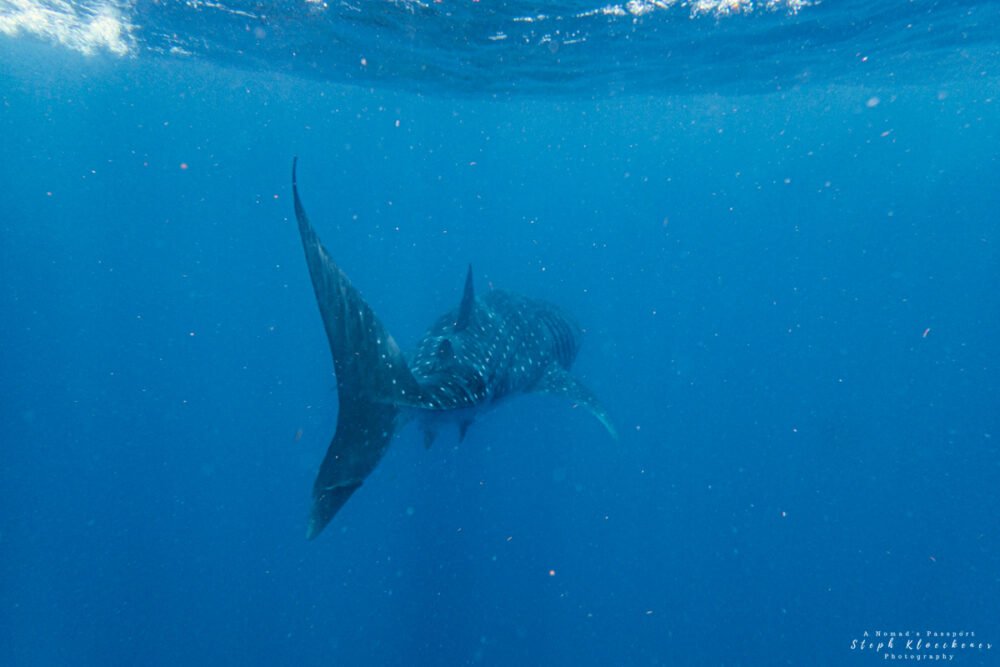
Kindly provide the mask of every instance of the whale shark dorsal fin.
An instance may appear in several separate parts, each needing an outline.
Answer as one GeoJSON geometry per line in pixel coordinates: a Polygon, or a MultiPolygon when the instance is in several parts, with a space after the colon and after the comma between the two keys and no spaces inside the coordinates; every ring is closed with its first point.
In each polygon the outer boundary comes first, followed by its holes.
{"type": "Polygon", "coordinates": [[[556,396],[563,396],[584,407],[596,417],[614,439],[618,440],[618,434],[607,412],[600,403],[593,392],[567,371],[557,364],[551,364],[543,375],[532,389],[533,392],[544,393],[556,396]]]}
{"type": "Polygon", "coordinates": [[[468,267],[464,290],[455,324],[454,330],[457,332],[464,330],[470,322],[475,303],[475,299],[472,268],[471,263],[468,267]]]}

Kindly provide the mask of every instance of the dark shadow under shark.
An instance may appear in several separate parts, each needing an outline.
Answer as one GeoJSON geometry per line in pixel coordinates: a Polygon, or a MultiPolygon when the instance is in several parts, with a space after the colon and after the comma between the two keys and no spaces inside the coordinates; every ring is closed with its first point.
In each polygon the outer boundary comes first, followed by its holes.
{"type": "Polygon", "coordinates": [[[339,401],[337,428],[313,486],[313,505],[307,531],[309,540],[317,536],[378,464],[398,428],[411,419],[417,419],[424,433],[425,445],[430,446],[439,427],[448,421],[457,424],[461,440],[477,414],[512,396],[532,392],[563,396],[590,410],[615,438],[615,429],[594,394],[569,373],[580,344],[581,329],[558,308],[545,302],[494,289],[477,298],[470,265],[459,307],[439,317],[420,341],[409,363],[394,340],[339,267],[331,259],[309,221],[299,197],[296,179],[297,159],[293,160],[292,179],[295,213],[310,275],[333,357],[339,401]]]}

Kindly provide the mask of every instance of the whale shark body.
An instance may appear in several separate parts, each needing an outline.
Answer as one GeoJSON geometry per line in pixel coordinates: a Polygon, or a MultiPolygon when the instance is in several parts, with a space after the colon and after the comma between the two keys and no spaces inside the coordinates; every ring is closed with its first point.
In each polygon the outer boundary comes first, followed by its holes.
{"type": "Polygon", "coordinates": [[[296,161],[293,161],[292,180],[295,213],[309,271],[332,354],[339,398],[337,429],[314,482],[312,508],[307,530],[309,540],[318,535],[379,463],[398,428],[414,419],[423,431],[425,445],[429,447],[442,423],[454,422],[462,440],[477,415],[509,397],[532,392],[563,396],[593,413],[614,437],[618,437],[607,414],[592,392],[568,372],[580,348],[581,330],[563,311],[549,303],[495,289],[477,297],[470,265],[459,307],[441,316],[423,336],[409,362],[382,323],[327,252],[310,223],[300,199],[296,179],[296,161]]]}

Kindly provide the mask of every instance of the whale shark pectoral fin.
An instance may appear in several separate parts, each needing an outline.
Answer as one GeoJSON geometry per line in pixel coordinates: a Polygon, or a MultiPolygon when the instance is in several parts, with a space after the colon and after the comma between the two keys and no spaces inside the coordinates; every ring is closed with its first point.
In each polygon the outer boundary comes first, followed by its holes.
{"type": "Polygon", "coordinates": [[[580,381],[563,368],[557,364],[552,364],[530,391],[565,397],[577,404],[582,405],[596,417],[614,439],[618,440],[618,434],[607,412],[600,403],[595,394],[580,381]]]}
{"type": "Polygon", "coordinates": [[[468,268],[463,294],[455,324],[454,331],[459,332],[467,328],[470,321],[475,304],[475,299],[472,267],[471,263],[468,268]]]}

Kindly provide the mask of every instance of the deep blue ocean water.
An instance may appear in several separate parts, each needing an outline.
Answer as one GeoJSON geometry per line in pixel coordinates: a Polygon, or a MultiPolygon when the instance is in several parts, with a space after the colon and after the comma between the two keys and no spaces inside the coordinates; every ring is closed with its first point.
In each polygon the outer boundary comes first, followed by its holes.
{"type": "Polygon", "coordinates": [[[1000,665],[1000,256],[1000,2],[630,3],[355,2],[62,4],[51,0],[0,0],[0,665],[875,665],[946,653],[961,665],[1000,665]],[[337,421],[336,383],[293,219],[289,169],[296,154],[302,196],[327,247],[405,348],[458,299],[468,261],[482,289],[503,288],[560,303],[584,325],[587,338],[574,369],[603,400],[622,435],[615,443],[590,416],[555,398],[521,398],[478,420],[463,443],[446,431],[428,452],[414,427],[400,433],[381,465],[316,541],[304,539],[311,483],[337,421]],[[860,640],[887,632],[973,633],[978,649],[860,649],[860,640]]]}

